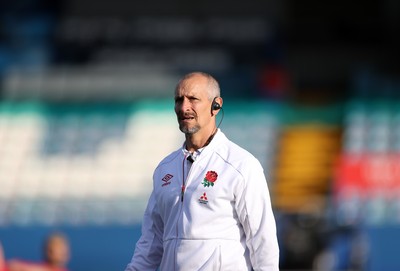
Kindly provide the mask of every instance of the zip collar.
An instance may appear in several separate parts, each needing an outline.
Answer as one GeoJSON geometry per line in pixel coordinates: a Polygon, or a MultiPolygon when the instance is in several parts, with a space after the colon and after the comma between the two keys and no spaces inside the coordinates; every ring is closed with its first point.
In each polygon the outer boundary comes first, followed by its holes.
{"type": "Polygon", "coordinates": [[[195,160],[203,153],[205,154],[210,152],[215,149],[216,146],[218,146],[218,143],[224,136],[223,132],[222,132],[219,127],[212,137],[208,145],[197,150],[192,153],[187,150],[186,148],[186,144],[184,143],[183,142],[182,148],[182,152],[185,158],[186,157],[192,156],[193,160],[195,160]]]}

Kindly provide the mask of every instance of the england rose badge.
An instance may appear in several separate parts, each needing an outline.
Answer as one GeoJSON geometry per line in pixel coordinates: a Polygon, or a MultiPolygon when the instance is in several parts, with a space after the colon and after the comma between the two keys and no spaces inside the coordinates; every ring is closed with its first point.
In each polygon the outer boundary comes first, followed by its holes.
{"type": "Polygon", "coordinates": [[[216,181],[218,177],[218,174],[214,171],[208,171],[206,174],[205,178],[203,179],[202,184],[206,187],[214,186],[214,184],[216,181]]]}

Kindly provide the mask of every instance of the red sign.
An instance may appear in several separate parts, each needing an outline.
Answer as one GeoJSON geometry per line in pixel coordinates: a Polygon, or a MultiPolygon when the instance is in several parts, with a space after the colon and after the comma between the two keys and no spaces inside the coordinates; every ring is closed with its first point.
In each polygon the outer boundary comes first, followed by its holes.
{"type": "Polygon", "coordinates": [[[341,194],[347,191],[352,191],[360,193],[365,196],[372,196],[377,193],[382,193],[391,192],[395,190],[400,190],[400,154],[343,154],[340,158],[337,164],[334,181],[335,192],[341,194]]]}

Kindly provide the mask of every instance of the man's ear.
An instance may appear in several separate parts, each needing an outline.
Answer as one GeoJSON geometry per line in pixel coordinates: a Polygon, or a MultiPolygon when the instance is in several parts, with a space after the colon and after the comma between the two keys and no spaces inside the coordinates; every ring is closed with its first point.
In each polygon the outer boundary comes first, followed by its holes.
{"type": "Polygon", "coordinates": [[[222,107],[223,99],[220,97],[215,97],[212,102],[211,109],[211,114],[212,116],[216,114],[216,113],[213,112],[215,111],[219,111],[222,107]]]}

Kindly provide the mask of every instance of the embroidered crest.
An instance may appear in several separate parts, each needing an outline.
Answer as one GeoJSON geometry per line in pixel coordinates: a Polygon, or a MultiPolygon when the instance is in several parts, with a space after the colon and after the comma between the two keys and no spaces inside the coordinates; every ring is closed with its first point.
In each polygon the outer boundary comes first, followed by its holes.
{"type": "Polygon", "coordinates": [[[208,201],[206,193],[204,192],[202,196],[200,197],[198,201],[200,202],[198,203],[204,204],[208,204],[208,201]]]}
{"type": "Polygon", "coordinates": [[[205,178],[203,179],[202,184],[206,187],[214,186],[214,184],[216,181],[218,177],[218,174],[214,171],[208,171],[206,174],[205,178]]]}
{"type": "Polygon", "coordinates": [[[161,185],[164,186],[168,185],[172,182],[168,181],[174,176],[170,174],[166,174],[162,179],[163,182],[165,182],[161,185]]]}

